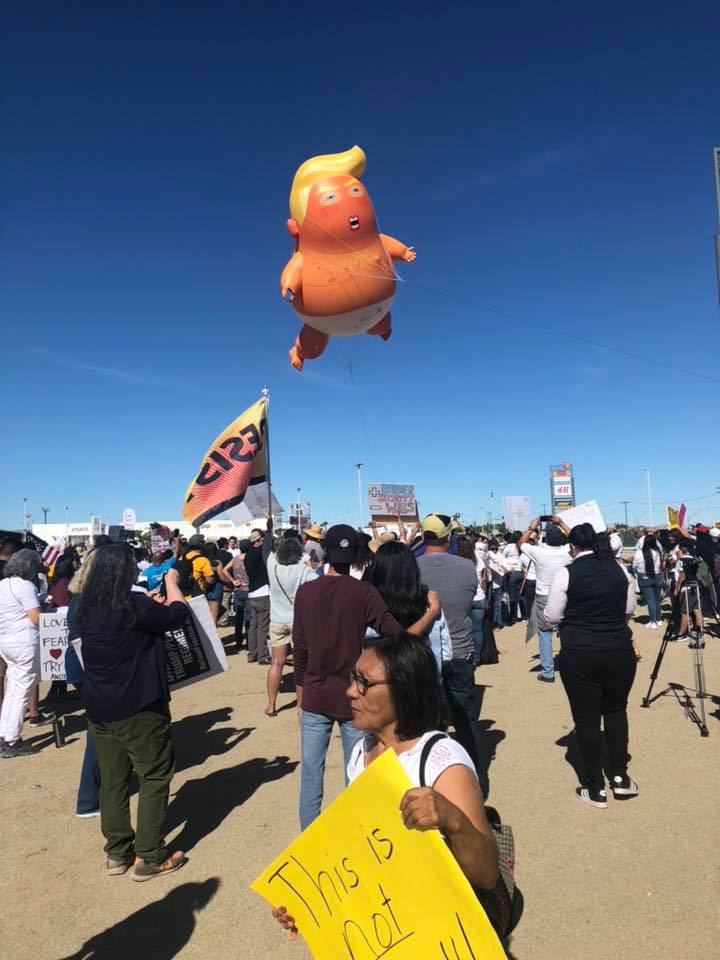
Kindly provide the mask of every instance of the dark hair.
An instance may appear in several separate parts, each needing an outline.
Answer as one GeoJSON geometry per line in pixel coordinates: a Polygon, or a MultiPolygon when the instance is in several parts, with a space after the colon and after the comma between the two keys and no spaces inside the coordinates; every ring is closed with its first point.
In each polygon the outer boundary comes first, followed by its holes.
{"type": "Polygon", "coordinates": [[[373,563],[375,555],[369,545],[372,538],[364,532],[358,534],[359,542],[357,552],[351,567],[360,570],[364,570],[373,563]]]}
{"type": "Polygon", "coordinates": [[[218,549],[223,550],[228,546],[228,540],[224,537],[219,537],[217,543],[218,549]]]}
{"type": "Polygon", "coordinates": [[[117,626],[131,627],[135,622],[135,613],[130,598],[130,590],[137,577],[137,565],[131,548],[124,541],[105,545],[93,550],[94,558],[81,592],[76,615],[78,625],[90,609],[94,609],[117,626]]]}
{"type": "Polygon", "coordinates": [[[591,524],[586,522],[572,528],[569,534],[568,539],[569,543],[582,551],[592,551],[599,560],[606,560],[610,561],[613,559],[609,543],[609,536],[603,540],[599,540],[595,531],[591,524]]]}
{"type": "Polygon", "coordinates": [[[107,534],[101,534],[94,537],[93,546],[96,548],[102,546],[111,544],[114,542],[107,534]]]}
{"type": "Polygon", "coordinates": [[[304,547],[297,538],[281,538],[278,542],[275,551],[275,556],[278,564],[285,565],[293,565],[299,563],[305,555],[304,547]]]}
{"type": "Polygon", "coordinates": [[[519,541],[522,536],[522,531],[514,531],[511,535],[509,543],[515,544],[519,541]]]}
{"type": "Polygon", "coordinates": [[[0,554],[5,555],[11,555],[18,551],[21,546],[19,541],[14,539],[7,538],[0,541],[0,554]]]}
{"type": "Polygon", "coordinates": [[[473,541],[471,537],[460,533],[456,539],[455,547],[457,556],[470,560],[475,564],[476,562],[476,555],[473,541]]]}
{"type": "Polygon", "coordinates": [[[302,543],[302,536],[299,531],[294,528],[288,528],[283,532],[282,537],[284,539],[294,539],[301,543],[302,543]]]}
{"type": "Polygon", "coordinates": [[[409,627],[425,614],[428,604],[428,590],[421,582],[417,561],[411,550],[404,543],[397,541],[388,541],[380,546],[375,554],[373,563],[369,570],[366,578],[379,592],[393,617],[405,628],[409,627]]]}
{"type": "Polygon", "coordinates": [[[427,640],[407,633],[364,639],[364,649],[372,650],[383,664],[396,720],[396,737],[402,741],[419,737],[431,730],[445,730],[447,725],[436,661],[427,640]]]}
{"type": "Polygon", "coordinates": [[[170,559],[174,556],[174,551],[170,549],[166,549],[166,550],[162,552],[161,556],[162,556],[163,561],[170,559]]]}
{"type": "Polygon", "coordinates": [[[642,552],[644,560],[645,570],[645,575],[649,577],[655,576],[660,571],[655,569],[655,559],[652,552],[654,550],[658,551],[658,545],[655,535],[649,534],[644,537],[642,552]]]}
{"type": "Polygon", "coordinates": [[[62,578],[71,579],[75,571],[75,557],[71,554],[65,554],[58,558],[53,570],[53,576],[49,586],[54,586],[62,578]]]}
{"type": "Polygon", "coordinates": [[[207,558],[212,566],[218,561],[218,554],[219,552],[217,543],[212,542],[208,542],[203,545],[201,552],[204,557],[207,558]]]}

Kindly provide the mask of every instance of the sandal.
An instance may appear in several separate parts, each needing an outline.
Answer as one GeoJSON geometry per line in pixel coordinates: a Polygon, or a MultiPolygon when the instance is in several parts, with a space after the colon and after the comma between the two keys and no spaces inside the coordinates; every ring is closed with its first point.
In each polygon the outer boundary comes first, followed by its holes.
{"type": "Polygon", "coordinates": [[[277,710],[268,711],[266,708],[264,712],[267,717],[276,717],[277,715],[277,710]]]}
{"type": "Polygon", "coordinates": [[[161,863],[149,864],[140,858],[136,858],[134,868],[132,874],[132,879],[139,882],[143,882],[147,880],[174,872],[179,869],[187,862],[187,858],[182,851],[177,851],[161,863]]]}

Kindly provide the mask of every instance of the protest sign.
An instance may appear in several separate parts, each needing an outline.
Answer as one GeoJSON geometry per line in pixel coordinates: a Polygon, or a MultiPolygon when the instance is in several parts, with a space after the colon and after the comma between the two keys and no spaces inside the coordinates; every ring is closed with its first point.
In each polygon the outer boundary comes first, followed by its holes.
{"type": "Polygon", "coordinates": [[[530,504],[529,497],[525,496],[512,496],[508,497],[503,497],[503,507],[504,521],[508,532],[520,531],[524,531],[528,529],[531,519],[530,504]]]}
{"type": "Polygon", "coordinates": [[[679,528],[679,518],[677,509],[667,504],[666,508],[667,522],[668,529],[679,528]]]}
{"type": "Polygon", "coordinates": [[[417,509],[414,484],[376,483],[371,483],[368,487],[368,505],[371,516],[376,519],[395,520],[399,517],[404,520],[414,520],[417,516],[417,509]]]}
{"type": "Polygon", "coordinates": [[[500,960],[506,955],[471,887],[438,831],[418,831],[405,828],[399,810],[400,799],[412,785],[393,750],[387,750],[354,781],[250,886],[273,906],[283,904],[293,917],[315,960],[377,960],[392,950],[393,960],[444,960],[500,960]]]}
{"type": "MultiPolygon", "coordinates": [[[[165,644],[167,659],[167,675],[169,686],[174,690],[227,671],[229,666],[205,596],[198,596],[188,600],[189,610],[189,617],[182,626],[165,634],[165,644]]],[[[74,639],[71,643],[84,669],[81,639],[74,639]]],[[[50,677],[47,679],[65,679],[64,675],[50,677]]]]}
{"type": "Polygon", "coordinates": [[[169,549],[171,545],[172,532],[167,526],[156,523],[151,523],[150,528],[150,546],[153,553],[159,552],[161,553],[169,549]]]}
{"type": "MultiPolygon", "coordinates": [[[[242,502],[228,511],[228,516],[235,526],[242,526],[255,519],[263,517],[270,513],[267,494],[267,484],[260,484],[248,488],[242,502]]],[[[285,511],[272,492],[272,517],[280,517],[285,511]]]]}
{"type": "Polygon", "coordinates": [[[60,607],[53,611],[41,612],[39,616],[39,635],[41,672],[40,679],[44,681],[66,681],[65,662],[65,654],[68,644],[67,607],[60,607]]]}
{"type": "Polygon", "coordinates": [[[685,503],[681,503],[678,513],[678,523],[679,527],[683,527],[687,510],[685,503]]]}
{"type": "Polygon", "coordinates": [[[127,530],[134,531],[136,526],[136,513],[133,507],[126,507],[123,512],[122,521],[122,526],[127,530]]]}
{"type": "Polygon", "coordinates": [[[593,527],[596,533],[604,532],[607,528],[604,519],[596,500],[591,500],[563,511],[561,517],[564,524],[571,529],[575,526],[584,523],[590,523],[593,527]]]}
{"type": "Polygon", "coordinates": [[[183,625],[165,634],[168,682],[172,689],[178,689],[198,681],[211,677],[228,670],[226,656],[205,597],[200,596],[189,599],[190,616],[183,625]]]}

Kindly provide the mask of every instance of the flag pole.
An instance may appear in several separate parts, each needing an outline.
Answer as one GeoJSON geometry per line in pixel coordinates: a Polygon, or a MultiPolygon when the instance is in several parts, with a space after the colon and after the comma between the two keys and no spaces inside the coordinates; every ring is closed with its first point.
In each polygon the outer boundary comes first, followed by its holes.
{"type": "Polygon", "coordinates": [[[269,421],[269,415],[270,393],[268,386],[264,385],[261,391],[261,395],[266,401],[266,415],[265,438],[266,464],[266,475],[269,519],[274,523],[273,516],[273,506],[271,484],[270,438],[269,421]]]}

